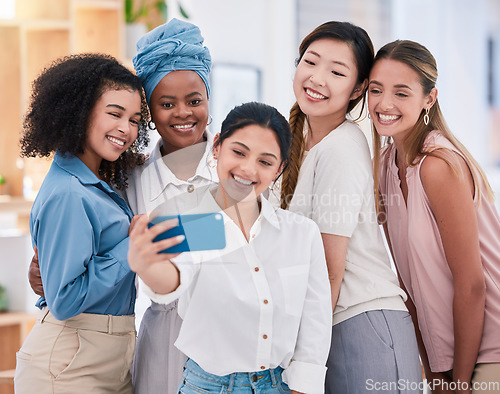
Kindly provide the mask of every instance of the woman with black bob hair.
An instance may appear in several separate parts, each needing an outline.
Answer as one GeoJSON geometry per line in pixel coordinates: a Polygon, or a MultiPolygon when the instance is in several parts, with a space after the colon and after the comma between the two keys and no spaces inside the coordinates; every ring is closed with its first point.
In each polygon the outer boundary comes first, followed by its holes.
{"type": "Polygon", "coordinates": [[[129,256],[130,267],[142,278],[144,291],[155,303],[166,304],[178,299],[178,310],[182,323],[175,346],[188,357],[184,370],[184,378],[177,391],[183,393],[230,392],[235,393],[302,393],[315,394],[324,392],[325,365],[330,344],[331,312],[330,292],[325,259],[319,229],[312,220],[282,209],[275,209],[263,194],[287,164],[291,135],[287,120],[273,107],[259,103],[247,103],[234,108],[223,121],[221,132],[214,137],[213,160],[216,164],[219,183],[204,194],[190,214],[217,213],[224,221],[226,245],[224,249],[184,253],[172,258],[161,254],[153,239],[166,228],[158,224],[148,229],[147,224],[152,215],[163,215],[162,209],[169,210],[168,206],[159,206],[150,217],[144,215],[132,229],[129,256]]]}
{"type": "Polygon", "coordinates": [[[95,392],[132,393],[130,369],[135,345],[134,307],[136,298],[135,277],[127,262],[128,234],[133,213],[125,202],[110,185],[122,190],[127,184],[126,171],[143,162],[140,151],[147,143],[146,125],[148,113],[140,79],[110,56],[95,54],[80,54],[57,60],[35,80],[29,109],[24,122],[24,134],[21,140],[21,156],[26,157],[53,157],[53,162],[34,202],[30,217],[30,229],[33,247],[39,250],[39,264],[44,293],[36,305],[43,311],[18,354],[15,381],[15,393],[48,392],[86,393],[95,392]]]}
{"type": "Polygon", "coordinates": [[[292,137],[289,127],[288,121],[273,107],[259,102],[249,102],[242,105],[234,107],[227,115],[221,126],[221,131],[218,135],[217,139],[214,143],[214,147],[221,145],[223,141],[231,136],[234,132],[247,126],[254,125],[274,131],[280,149],[281,159],[280,166],[282,171],[288,163],[290,149],[292,137]]]}

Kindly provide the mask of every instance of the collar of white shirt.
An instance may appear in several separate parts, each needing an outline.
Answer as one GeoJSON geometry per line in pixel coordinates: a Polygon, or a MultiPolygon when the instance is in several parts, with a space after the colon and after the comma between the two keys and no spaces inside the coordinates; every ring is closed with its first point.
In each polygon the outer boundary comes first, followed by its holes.
{"type": "MultiPolygon", "coordinates": [[[[211,188],[203,197],[200,202],[200,203],[196,209],[196,211],[201,213],[216,212],[221,212],[223,215],[225,225],[233,220],[221,210],[223,209],[218,205],[213,196],[212,192],[215,188],[211,188]]],[[[261,195],[258,197],[261,204],[260,214],[255,223],[257,223],[264,219],[276,228],[280,230],[280,224],[278,218],[276,214],[276,208],[266,199],[261,195]]]]}
{"type": "Polygon", "coordinates": [[[201,142],[206,145],[204,154],[199,163],[194,176],[187,181],[179,180],[168,167],[163,160],[160,150],[163,141],[160,139],[152,151],[144,166],[145,167],[141,176],[143,185],[149,185],[150,189],[150,201],[157,199],[164,191],[169,184],[182,185],[188,183],[198,177],[202,177],[208,181],[217,182],[217,174],[215,168],[208,167],[208,161],[209,157],[212,153],[213,141],[213,136],[208,130],[205,132],[206,142],[201,142]]]}

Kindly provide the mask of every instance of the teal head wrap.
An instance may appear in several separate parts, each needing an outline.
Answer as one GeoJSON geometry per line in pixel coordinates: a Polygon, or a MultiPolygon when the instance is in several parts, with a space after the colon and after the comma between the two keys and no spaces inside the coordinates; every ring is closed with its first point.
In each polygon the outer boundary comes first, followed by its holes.
{"type": "Polygon", "coordinates": [[[180,70],[191,70],[197,72],[205,84],[208,96],[210,96],[210,89],[208,80],[211,67],[211,57],[208,48],[202,45],[204,40],[198,27],[190,23],[173,18],[170,22],[157,27],[140,38],[137,44],[137,53],[133,59],[133,64],[137,74],[142,81],[146,96],[149,103],[152,92],[165,75],[173,71],[180,70]]]}

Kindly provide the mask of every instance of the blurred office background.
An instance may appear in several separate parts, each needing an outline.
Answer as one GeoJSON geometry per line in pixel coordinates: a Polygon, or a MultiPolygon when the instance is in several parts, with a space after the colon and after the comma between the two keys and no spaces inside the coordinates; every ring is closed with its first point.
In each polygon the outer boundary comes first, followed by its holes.
{"type": "MultiPolygon", "coordinates": [[[[213,56],[214,66],[212,107],[219,108],[236,96],[254,92],[238,92],[239,84],[227,85],[228,89],[220,93],[223,99],[217,96],[222,87],[218,86],[219,82],[225,83],[226,74],[218,75],[217,68],[232,69],[237,75],[239,66],[242,81],[252,68],[260,75],[259,99],[276,107],[286,115],[293,101],[292,83],[298,46],[303,37],[321,23],[331,20],[349,21],[364,28],[371,37],[376,50],[386,43],[398,39],[410,39],[424,44],[437,59],[439,75],[438,84],[440,104],[451,129],[485,168],[496,190],[500,189],[499,169],[500,163],[500,0],[255,0],[251,2],[227,0],[208,1],[204,0],[190,0],[188,4],[192,10],[192,21],[200,26],[213,56]]],[[[223,110],[215,112],[215,128],[229,108],[228,104],[223,110]]]]}
{"type": "MultiPolygon", "coordinates": [[[[409,39],[417,41],[428,47],[437,59],[440,74],[438,84],[440,103],[450,127],[485,169],[498,197],[500,190],[500,0],[211,0],[166,0],[168,20],[173,17],[186,18],[200,27],[213,59],[211,110],[214,120],[210,128],[215,133],[226,113],[235,105],[248,100],[258,100],[273,105],[286,115],[294,101],[292,83],[298,46],[303,37],[321,23],[331,20],[349,21],[366,29],[373,41],[376,50],[386,43],[396,39],[409,39]]],[[[33,304],[36,299],[30,292],[26,277],[27,267],[32,254],[31,245],[25,226],[20,225],[19,216],[26,218],[26,212],[44,173],[39,171],[27,171],[25,165],[17,160],[16,165],[22,175],[22,191],[0,200],[0,285],[6,286],[11,310],[35,311],[33,304]],[[20,209],[13,202],[25,204],[20,209]]],[[[6,32],[19,21],[15,8],[18,1],[0,0],[0,40],[4,41],[6,32]]],[[[126,55],[125,21],[121,20],[116,24],[107,24],[108,34],[117,34],[118,47],[113,54],[131,66],[130,56],[126,55]]],[[[76,2],[81,9],[106,7],[116,3],[119,11],[123,12],[122,0],[47,0],[45,8],[65,2],[76,2]]],[[[11,129],[0,128],[0,140],[9,133],[17,140],[21,127],[11,129]]],[[[146,23],[146,30],[161,22],[157,15],[155,21],[146,23]]],[[[51,29],[51,18],[39,25],[44,29],[51,29]]],[[[69,52],[75,39],[71,32],[69,42],[69,52]]],[[[364,131],[369,135],[369,124],[363,123],[364,131]]],[[[20,39],[19,45],[27,46],[25,39],[20,39]]],[[[2,84],[9,78],[2,72],[2,84]]],[[[28,55],[21,61],[28,62],[32,58],[28,55]]],[[[0,160],[0,174],[5,170],[0,160]]],[[[6,62],[0,62],[1,67],[7,67],[6,62]]],[[[15,143],[9,150],[18,148],[15,143]]],[[[92,26],[92,18],[86,22],[92,26]]],[[[0,149],[2,155],[5,146],[0,149]]]]}
{"type": "MultiPolygon", "coordinates": [[[[216,134],[225,115],[233,106],[245,101],[256,100],[274,105],[286,116],[294,101],[292,85],[298,46],[303,37],[321,23],[331,20],[349,21],[367,30],[377,51],[385,43],[398,39],[410,39],[426,45],[437,59],[439,72],[438,84],[440,104],[450,127],[484,168],[496,193],[499,208],[500,182],[500,0],[149,0],[0,0],[0,120],[0,261],[0,311],[7,306],[9,313],[0,313],[0,372],[15,369],[15,354],[34,321],[37,310],[34,305],[37,298],[31,290],[27,280],[27,269],[33,253],[27,223],[32,202],[50,164],[47,160],[20,160],[18,141],[21,129],[22,115],[26,109],[31,82],[45,65],[55,58],[71,53],[87,51],[107,52],[117,57],[130,67],[136,39],[128,35],[131,30],[138,30],[141,34],[173,17],[186,18],[200,27],[213,59],[211,113],[214,119],[209,129],[216,134]],[[126,16],[125,5],[130,1],[134,2],[132,12],[126,16]],[[137,14],[143,4],[146,12],[137,14]]],[[[142,294],[137,301],[137,328],[150,301],[142,294]]],[[[13,393],[12,384],[0,382],[0,393],[13,393]]],[[[370,124],[366,118],[361,124],[370,142],[370,124]]]]}

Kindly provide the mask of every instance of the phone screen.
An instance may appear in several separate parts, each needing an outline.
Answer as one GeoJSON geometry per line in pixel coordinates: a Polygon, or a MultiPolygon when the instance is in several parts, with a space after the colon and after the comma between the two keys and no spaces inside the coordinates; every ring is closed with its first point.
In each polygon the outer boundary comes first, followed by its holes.
{"type": "Polygon", "coordinates": [[[160,234],[153,240],[154,242],[184,234],[185,238],[183,242],[172,247],[161,251],[161,253],[177,253],[193,251],[213,250],[224,249],[226,244],[224,221],[221,213],[210,213],[206,214],[198,214],[165,216],[159,216],[152,220],[148,225],[149,227],[169,219],[177,218],[179,221],[179,225],[160,234]]]}

